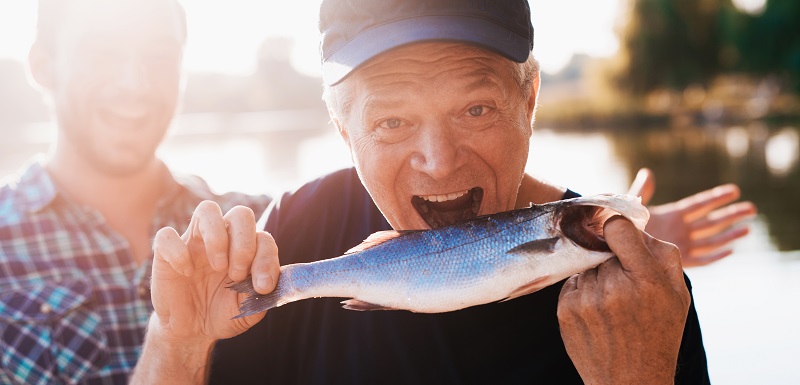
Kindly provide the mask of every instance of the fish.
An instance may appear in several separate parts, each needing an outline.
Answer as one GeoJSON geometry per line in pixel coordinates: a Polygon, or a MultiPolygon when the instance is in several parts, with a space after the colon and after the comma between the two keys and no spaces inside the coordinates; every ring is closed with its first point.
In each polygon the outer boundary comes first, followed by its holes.
{"type": "Polygon", "coordinates": [[[572,198],[484,216],[430,230],[383,231],[372,234],[365,241],[338,257],[307,263],[281,265],[277,287],[270,294],[259,294],[254,290],[251,278],[232,284],[228,288],[248,295],[240,305],[240,314],[233,319],[255,314],[296,301],[324,297],[346,298],[341,303],[345,309],[362,311],[377,310],[405,310],[418,313],[442,313],[494,302],[511,300],[536,291],[600,264],[614,255],[602,237],[603,223],[616,213],[630,220],[639,230],[643,230],[649,219],[649,213],[638,197],[618,194],[602,194],[589,197],[572,198]]]}

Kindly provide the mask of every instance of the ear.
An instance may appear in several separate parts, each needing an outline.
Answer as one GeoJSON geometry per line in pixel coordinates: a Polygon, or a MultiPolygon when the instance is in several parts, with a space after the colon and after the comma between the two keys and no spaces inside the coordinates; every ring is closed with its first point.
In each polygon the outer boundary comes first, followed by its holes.
{"type": "Polygon", "coordinates": [[[535,112],[539,93],[540,83],[540,79],[541,79],[539,70],[536,70],[534,74],[534,78],[531,84],[531,90],[530,95],[527,101],[527,109],[528,119],[532,124],[535,118],[535,112]]]}
{"type": "Polygon", "coordinates": [[[348,133],[346,129],[341,123],[337,117],[329,110],[329,114],[331,118],[331,122],[333,123],[337,130],[340,136],[344,141],[348,147],[348,149],[351,149],[351,145],[348,133]]]}
{"type": "Polygon", "coordinates": [[[39,42],[35,42],[30,49],[28,56],[28,63],[27,67],[30,78],[33,82],[35,87],[41,91],[51,91],[55,84],[55,67],[53,57],[50,51],[39,42]]]}

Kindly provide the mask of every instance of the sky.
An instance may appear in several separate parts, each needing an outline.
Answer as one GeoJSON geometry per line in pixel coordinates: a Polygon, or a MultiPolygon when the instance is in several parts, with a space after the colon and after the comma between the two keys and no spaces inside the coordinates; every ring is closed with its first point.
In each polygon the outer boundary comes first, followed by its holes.
{"type": "MultiPolygon", "coordinates": [[[[254,70],[256,53],[264,39],[272,37],[287,37],[295,41],[291,62],[297,70],[310,75],[319,75],[317,16],[320,0],[293,0],[279,3],[269,0],[183,0],[187,12],[189,35],[185,60],[185,67],[191,71],[214,72],[241,74],[254,70]]],[[[574,54],[586,54],[598,57],[612,56],[620,46],[614,30],[625,0],[530,0],[535,35],[534,52],[544,71],[552,73],[559,71],[574,54]]],[[[0,0],[0,58],[7,57],[24,60],[35,30],[36,0],[0,0]]],[[[765,0],[733,0],[740,8],[756,12],[763,8],[765,0]]]]}
{"type": "MultiPolygon", "coordinates": [[[[295,41],[291,64],[298,70],[311,75],[319,74],[317,17],[320,0],[298,0],[283,2],[278,7],[274,1],[256,0],[183,0],[188,19],[189,37],[185,61],[186,68],[191,71],[218,72],[234,74],[251,72],[255,67],[255,55],[262,41],[271,37],[288,37],[295,41]]],[[[564,66],[574,53],[585,53],[595,56],[608,56],[616,51],[618,44],[613,28],[620,5],[620,0],[532,0],[531,5],[535,35],[534,51],[545,71],[554,72],[564,66]]],[[[36,0],[0,0],[0,56],[24,60],[35,30],[36,0]]]]}

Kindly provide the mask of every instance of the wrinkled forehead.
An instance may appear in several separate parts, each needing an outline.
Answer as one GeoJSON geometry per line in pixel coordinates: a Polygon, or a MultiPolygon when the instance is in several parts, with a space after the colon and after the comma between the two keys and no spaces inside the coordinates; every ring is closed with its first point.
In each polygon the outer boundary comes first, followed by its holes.
{"type": "Polygon", "coordinates": [[[183,44],[185,39],[185,19],[178,3],[172,0],[74,0],[65,2],[61,6],[61,12],[57,16],[56,41],[62,44],[66,41],[89,39],[95,40],[99,39],[121,44],[131,44],[142,41],[164,40],[183,44]]]}

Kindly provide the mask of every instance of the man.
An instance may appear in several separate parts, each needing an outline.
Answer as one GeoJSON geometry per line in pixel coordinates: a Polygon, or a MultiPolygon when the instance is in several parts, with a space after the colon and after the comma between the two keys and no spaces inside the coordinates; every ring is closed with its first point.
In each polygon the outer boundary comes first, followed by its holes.
{"type": "Polygon", "coordinates": [[[253,216],[251,209],[233,206],[241,204],[261,212],[271,200],[267,197],[238,194],[215,195],[199,177],[174,177],[155,153],[173,117],[181,92],[181,64],[186,32],[184,13],[179,4],[170,0],[40,0],[38,34],[29,54],[30,73],[52,106],[59,135],[50,154],[29,164],[18,178],[0,189],[0,384],[50,384],[61,383],[126,384],[139,355],[147,321],[152,310],[149,288],[152,259],[150,242],[156,230],[168,225],[184,230],[193,209],[204,199],[216,200],[223,208],[253,216]]]}
{"type": "MultiPolygon", "coordinates": [[[[629,383],[708,383],[708,377],[699,325],[676,248],[637,231],[626,220],[612,219],[605,224],[605,237],[618,258],[538,292],[503,303],[490,304],[442,314],[417,314],[396,311],[357,312],[340,309],[339,299],[318,299],[298,302],[244,319],[230,320],[243,297],[223,288],[228,278],[218,259],[249,265],[257,292],[269,293],[279,277],[276,243],[249,218],[233,214],[223,217],[219,207],[207,202],[197,208],[189,229],[182,235],[172,228],[161,229],[154,241],[153,297],[155,309],[133,383],[203,382],[210,369],[211,382],[228,383],[629,383]]],[[[576,194],[523,175],[539,84],[538,69],[530,54],[533,33],[526,1],[480,2],[429,1],[391,2],[328,0],[322,3],[320,26],[327,101],[333,122],[350,148],[356,168],[328,175],[279,200],[267,214],[267,227],[280,248],[281,264],[308,262],[339,255],[377,230],[429,228],[576,194]]],[[[725,228],[753,211],[745,206],[709,215],[737,192],[724,187],[673,206],[663,207],[659,216],[700,211],[701,227],[725,228]]],[[[720,230],[699,255],[718,256],[720,240],[738,237],[737,231],[720,230]]]]}

